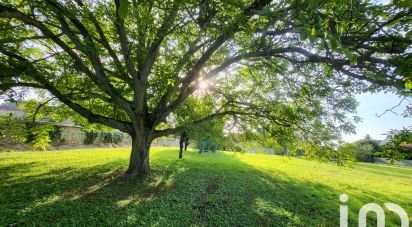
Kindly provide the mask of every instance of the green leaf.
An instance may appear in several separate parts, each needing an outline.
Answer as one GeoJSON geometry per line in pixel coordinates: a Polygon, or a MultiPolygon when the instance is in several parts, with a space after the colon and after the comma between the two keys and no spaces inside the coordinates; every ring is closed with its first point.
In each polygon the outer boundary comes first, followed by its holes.
{"type": "Polygon", "coordinates": [[[412,30],[407,33],[406,34],[405,36],[408,37],[412,37],[412,30]]]}
{"type": "Polygon", "coordinates": [[[311,36],[316,37],[317,33],[314,25],[311,30],[311,36]]]}
{"type": "Polygon", "coordinates": [[[353,54],[351,51],[346,48],[341,49],[343,50],[343,52],[348,59],[352,65],[358,64],[357,63],[357,57],[354,55],[353,54]]]}
{"type": "Polygon", "coordinates": [[[307,39],[308,37],[308,33],[306,28],[302,26],[298,26],[300,27],[297,27],[297,31],[298,31],[300,36],[300,40],[302,40],[302,41],[307,39]]]}
{"type": "Polygon", "coordinates": [[[412,8],[412,0],[396,0],[392,2],[398,7],[403,8],[412,8]]]}
{"type": "Polygon", "coordinates": [[[301,32],[300,35],[300,40],[302,40],[302,41],[307,39],[308,38],[308,34],[305,32],[301,32]]]}
{"type": "Polygon", "coordinates": [[[409,81],[405,83],[405,88],[408,89],[412,89],[412,82],[409,81]]]}
{"type": "Polygon", "coordinates": [[[167,79],[167,85],[169,86],[173,86],[175,82],[175,80],[173,79],[167,79]]]}
{"type": "Polygon", "coordinates": [[[408,89],[412,89],[412,80],[408,79],[409,78],[404,78],[403,81],[405,81],[405,88],[408,89]]]}
{"type": "Polygon", "coordinates": [[[332,50],[336,50],[338,46],[338,41],[337,43],[336,39],[331,38],[330,40],[329,38],[329,45],[332,50]]]}
{"type": "Polygon", "coordinates": [[[120,17],[123,19],[125,19],[128,13],[129,1],[127,0],[120,0],[119,12],[118,12],[120,17]]]}

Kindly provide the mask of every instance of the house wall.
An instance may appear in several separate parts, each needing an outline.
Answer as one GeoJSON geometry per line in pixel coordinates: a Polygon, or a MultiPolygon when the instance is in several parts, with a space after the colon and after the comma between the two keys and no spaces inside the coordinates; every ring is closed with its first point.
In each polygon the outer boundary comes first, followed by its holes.
{"type": "Polygon", "coordinates": [[[170,136],[168,137],[164,137],[156,138],[152,143],[153,146],[179,146],[179,138],[177,137],[170,136]]]}

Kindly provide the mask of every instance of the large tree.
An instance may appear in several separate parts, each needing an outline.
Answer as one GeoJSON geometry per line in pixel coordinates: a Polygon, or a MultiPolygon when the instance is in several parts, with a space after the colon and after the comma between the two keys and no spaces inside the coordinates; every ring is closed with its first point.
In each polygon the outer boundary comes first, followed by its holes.
{"type": "MultiPolygon", "coordinates": [[[[140,176],[149,175],[149,147],[154,138],[178,132],[179,128],[163,128],[164,123],[199,87],[201,80],[236,77],[238,72],[245,74],[249,69],[270,79],[261,81],[265,85],[273,77],[287,78],[298,73],[292,71],[303,67],[306,80],[297,79],[293,84],[303,84],[300,94],[315,87],[320,93],[327,94],[321,87],[353,89],[354,81],[362,81],[362,89],[388,86],[403,89],[405,83],[410,83],[411,55],[411,11],[406,1],[398,1],[385,5],[364,1],[272,0],[112,0],[97,1],[91,0],[0,0],[0,87],[3,91],[19,87],[30,87],[48,90],[53,96],[91,122],[103,124],[129,134],[132,138],[132,150],[127,173],[140,176]]],[[[194,122],[202,122],[225,115],[262,117],[279,126],[289,128],[305,109],[287,107],[294,100],[282,97],[277,102],[274,97],[280,97],[282,86],[277,85],[278,91],[273,96],[265,89],[266,97],[245,98],[246,93],[241,91],[245,86],[228,86],[225,90],[211,89],[218,97],[215,112],[194,122]],[[265,100],[275,104],[272,108],[265,108],[265,100]],[[258,99],[256,105],[250,102],[258,99]]]]}

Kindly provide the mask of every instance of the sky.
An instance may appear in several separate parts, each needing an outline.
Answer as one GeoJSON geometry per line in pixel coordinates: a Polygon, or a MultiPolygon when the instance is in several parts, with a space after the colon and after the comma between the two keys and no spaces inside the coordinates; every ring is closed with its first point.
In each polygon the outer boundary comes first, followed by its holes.
{"type": "Polygon", "coordinates": [[[380,92],[372,94],[368,93],[356,95],[356,99],[359,101],[358,112],[357,116],[362,117],[362,122],[355,124],[356,128],[356,135],[344,135],[343,138],[345,142],[352,142],[364,138],[368,133],[373,139],[377,139],[381,140],[386,138],[385,134],[391,129],[401,129],[412,125],[412,118],[404,118],[400,115],[405,109],[408,103],[405,101],[399,106],[392,110],[396,113],[387,112],[380,117],[376,116],[395,106],[401,101],[401,98],[393,94],[380,92]]]}

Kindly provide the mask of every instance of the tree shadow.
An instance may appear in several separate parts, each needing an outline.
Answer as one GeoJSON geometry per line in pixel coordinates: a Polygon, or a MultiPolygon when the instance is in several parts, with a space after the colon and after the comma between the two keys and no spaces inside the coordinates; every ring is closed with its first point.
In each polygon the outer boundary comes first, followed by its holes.
{"type": "MultiPolygon", "coordinates": [[[[0,184],[0,224],[9,225],[54,225],[111,225],[208,226],[257,226],[339,226],[339,195],[345,193],[344,189],[340,191],[326,185],[308,181],[298,180],[281,172],[265,172],[226,154],[198,154],[194,152],[186,152],[184,160],[179,160],[173,156],[165,156],[153,163],[153,175],[143,182],[124,176],[123,162],[119,160],[83,169],[64,168],[33,176],[22,178],[18,181],[11,181],[0,184]]],[[[367,201],[379,203],[388,202],[388,198],[381,194],[365,192],[351,197],[347,204],[350,208],[350,220],[357,220],[357,211],[367,201]]],[[[31,163],[23,165],[10,165],[0,170],[2,180],[11,171],[21,170],[28,171],[37,163],[31,163]]],[[[172,152],[177,155],[177,150],[171,149],[162,152],[172,152]]],[[[399,224],[395,217],[388,221],[399,224]]],[[[371,215],[369,223],[374,224],[374,219],[371,215]]],[[[353,221],[350,226],[358,226],[353,221]]]]}

